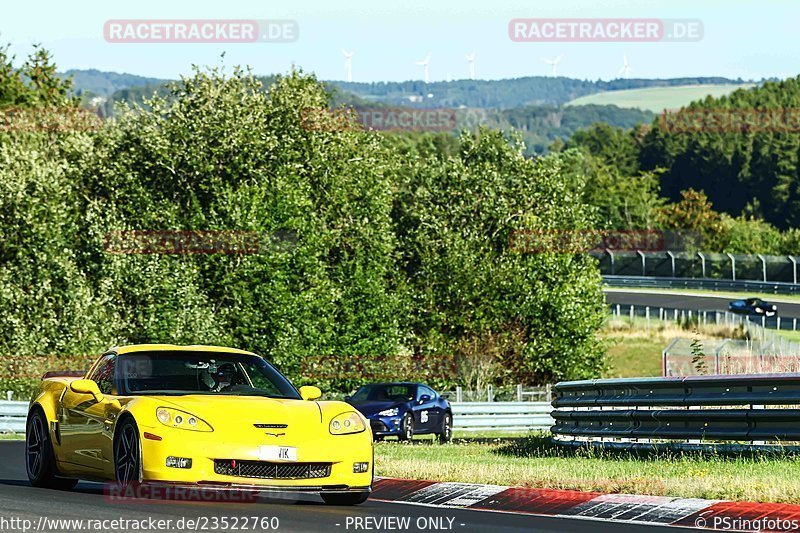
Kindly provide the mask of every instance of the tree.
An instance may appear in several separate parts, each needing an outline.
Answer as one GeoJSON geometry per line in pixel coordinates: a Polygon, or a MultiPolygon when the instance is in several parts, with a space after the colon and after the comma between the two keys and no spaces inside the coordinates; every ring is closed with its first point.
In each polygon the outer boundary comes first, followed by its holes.
{"type": "Polygon", "coordinates": [[[523,253],[508,246],[515,232],[571,228],[579,231],[593,226],[593,210],[583,203],[578,176],[570,176],[564,155],[555,155],[535,161],[524,158],[521,145],[510,145],[500,133],[485,130],[461,136],[462,153],[439,164],[410,163],[398,176],[399,188],[394,210],[394,222],[402,253],[401,264],[413,297],[412,324],[414,351],[435,356],[455,355],[460,360],[468,359],[476,352],[493,355],[495,365],[483,360],[482,366],[501,370],[495,377],[527,384],[597,375],[603,367],[603,349],[594,335],[602,319],[604,306],[597,269],[590,256],[553,251],[548,253],[523,253]]]}

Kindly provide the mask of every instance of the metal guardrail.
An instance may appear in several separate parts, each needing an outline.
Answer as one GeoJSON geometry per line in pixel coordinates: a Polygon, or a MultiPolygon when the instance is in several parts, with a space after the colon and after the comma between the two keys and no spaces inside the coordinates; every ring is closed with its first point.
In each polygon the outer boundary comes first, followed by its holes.
{"type": "MultiPolygon", "coordinates": [[[[452,403],[454,429],[465,431],[487,431],[491,430],[522,431],[541,429],[546,430],[553,424],[553,420],[550,416],[551,406],[548,402],[469,402],[465,403],[452,403]]],[[[0,433],[24,433],[28,408],[28,402],[0,401],[0,433]]]]}
{"type": "Polygon", "coordinates": [[[29,405],[28,402],[14,401],[0,401],[0,433],[24,433],[26,429],[26,422],[28,409],[29,405]]]}
{"type": "Polygon", "coordinates": [[[788,282],[737,280],[730,280],[706,278],[681,278],[663,277],[603,275],[603,281],[606,285],[614,287],[679,289],[695,289],[717,291],[747,291],[778,294],[800,294],[800,285],[788,282]]]}
{"type": "Polygon", "coordinates": [[[640,439],[649,446],[653,440],[689,440],[688,444],[699,444],[704,441],[772,442],[800,441],[800,374],[697,376],[681,378],[663,378],[591,380],[558,383],[554,388],[555,396],[552,415],[555,421],[551,431],[558,439],[631,443],[640,439]]]}
{"type": "Polygon", "coordinates": [[[466,402],[462,403],[452,402],[451,406],[453,411],[453,429],[464,431],[490,431],[494,430],[513,431],[548,430],[553,424],[553,420],[550,415],[551,410],[551,404],[547,402],[535,402],[525,401],[523,402],[466,402]]]}

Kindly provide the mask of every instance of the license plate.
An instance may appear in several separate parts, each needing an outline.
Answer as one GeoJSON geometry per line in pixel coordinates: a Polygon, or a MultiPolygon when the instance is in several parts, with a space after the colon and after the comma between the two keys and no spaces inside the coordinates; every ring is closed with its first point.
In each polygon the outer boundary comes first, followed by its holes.
{"type": "Polygon", "coordinates": [[[276,461],[297,462],[297,450],[295,447],[273,446],[260,446],[258,455],[260,460],[269,461],[276,461]]]}

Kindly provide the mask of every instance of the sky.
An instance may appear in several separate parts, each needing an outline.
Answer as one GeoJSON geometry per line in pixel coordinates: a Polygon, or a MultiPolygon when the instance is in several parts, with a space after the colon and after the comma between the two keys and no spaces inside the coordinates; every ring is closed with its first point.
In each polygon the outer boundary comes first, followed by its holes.
{"type": "Polygon", "coordinates": [[[53,52],[59,70],[92,68],[170,79],[190,72],[192,65],[248,65],[259,75],[289,71],[292,63],[325,79],[346,79],[343,49],[354,52],[352,67],[353,81],[399,81],[423,78],[423,68],[414,64],[430,53],[429,75],[431,81],[468,78],[470,69],[464,55],[474,53],[477,78],[496,79],[551,74],[551,68],[544,60],[562,56],[557,68],[558,75],[583,79],[617,79],[626,56],[630,67],[629,77],[664,78],[691,76],[721,76],[746,79],[783,78],[800,74],[800,4],[797,0],[729,1],[709,0],[463,0],[342,1],[330,0],[227,0],[220,2],[173,0],[137,0],[132,2],[40,0],[24,2],[1,1],[0,43],[9,43],[19,63],[37,42],[53,52]],[[300,33],[296,41],[284,43],[107,43],[102,32],[106,21],[127,19],[244,19],[296,21],[300,33]],[[692,42],[513,42],[508,33],[509,20],[519,18],[533,19],[616,18],[692,19],[702,21],[703,39],[692,42]]]}

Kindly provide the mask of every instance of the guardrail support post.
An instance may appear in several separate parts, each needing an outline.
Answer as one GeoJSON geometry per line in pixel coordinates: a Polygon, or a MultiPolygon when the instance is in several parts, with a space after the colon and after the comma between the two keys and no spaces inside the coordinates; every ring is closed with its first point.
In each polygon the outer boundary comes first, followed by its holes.
{"type": "Polygon", "coordinates": [[[459,386],[457,386],[456,389],[456,401],[460,403],[461,402],[463,401],[462,396],[462,388],[459,386]]]}
{"type": "Polygon", "coordinates": [[[13,399],[13,391],[9,391],[11,390],[7,391],[6,392],[6,397],[8,401],[12,401],[13,399]]]}
{"type": "Polygon", "coordinates": [[[546,400],[548,403],[552,403],[552,385],[548,383],[547,385],[546,383],[546,400]]]}
{"type": "MultiPolygon", "coordinates": [[[[705,257],[701,252],[697,252],[697,254],[700,258],[701,262],[701,276],[702,278],[706,278],[706,266],[705,257]]],[[[674,278],[674,273],[673,276],[674,278]]]]}
{"type": "Polygon", "coordinates": [[[675,278],[676,276],[675,256],[674,255],[671,251],[667,250],[666,252],[670,259],[671,263],[671,277],[675,278]]]}
{"type": "Polygon", "coordinates": [[[732,281],[736,281],[736,273],[735,260],[734,256],[730,253],[726,253],[726,254],[729,258],[731,262],[731,269],[732,281]]]}
{"type": "Polygon", "coordinates": [[[491,384],[487,385],[487,394],[488,402],[492,402],[493,400],[493,388],[491,384]]]}
{"type": "Polygon", "coordinates": [[[522,384],[518,384],[516,388],[517,394],[517,400],[518,402],[522,402],[523,400],[523,393],[522,384]]]}

